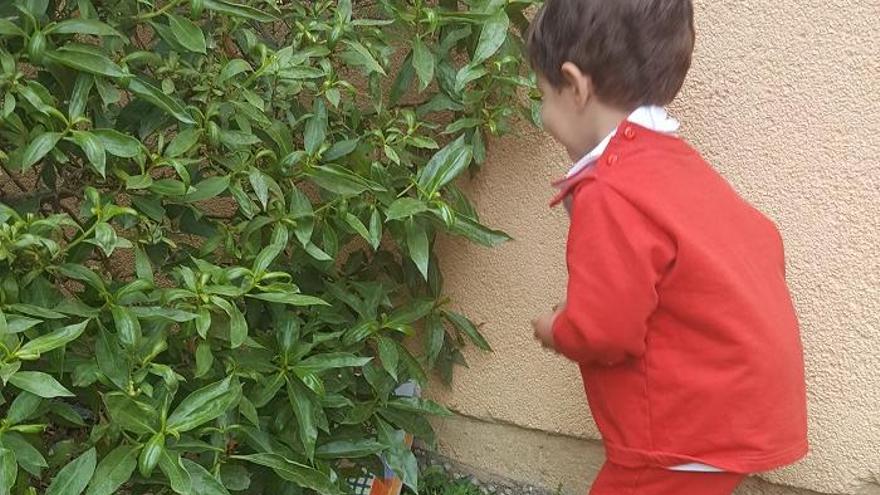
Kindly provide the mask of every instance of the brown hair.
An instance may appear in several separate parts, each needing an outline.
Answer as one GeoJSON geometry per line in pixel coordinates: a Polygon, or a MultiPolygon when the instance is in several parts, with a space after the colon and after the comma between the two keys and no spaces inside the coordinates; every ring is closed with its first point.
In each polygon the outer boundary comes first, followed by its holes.
{"type": "Polygon", "coordinates": [[[692,0],[547,0],[531,23],[527,40],[528,56],[534,69],[555,87],[565,85],[560,67],[566,62],[571,62],[591,77],[597,95],[603,102],[628,109],[648,104],[668,105],[680,91],[690,66],[695,39],[692,0]]]}

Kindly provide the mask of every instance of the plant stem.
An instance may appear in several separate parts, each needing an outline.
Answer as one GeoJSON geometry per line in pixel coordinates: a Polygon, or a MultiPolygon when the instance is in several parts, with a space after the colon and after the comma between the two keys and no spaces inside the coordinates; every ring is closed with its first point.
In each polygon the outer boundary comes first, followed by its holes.
{"type": "Polygon", "coordinates": [[[170,0],[166,5],[162,7],[158,10],[154,12],[139,15],[134,18],[140,21],[146,20],[163,15],[168,11],[181,3],[181,0],[170,0]]]}

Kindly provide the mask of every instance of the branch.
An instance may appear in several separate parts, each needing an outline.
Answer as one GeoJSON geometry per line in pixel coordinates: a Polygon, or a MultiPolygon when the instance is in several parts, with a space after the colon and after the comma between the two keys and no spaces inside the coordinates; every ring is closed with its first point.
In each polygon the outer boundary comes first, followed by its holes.
{"type": "Polygon", "coordinates": [[[24,192],[28,192],[28,187],[24,184],[9,170],[5,164],[0,163],[0,167],[4,171],[6,175],[8,175],[13,183],[17,186],[20,191],[24,192]]]}

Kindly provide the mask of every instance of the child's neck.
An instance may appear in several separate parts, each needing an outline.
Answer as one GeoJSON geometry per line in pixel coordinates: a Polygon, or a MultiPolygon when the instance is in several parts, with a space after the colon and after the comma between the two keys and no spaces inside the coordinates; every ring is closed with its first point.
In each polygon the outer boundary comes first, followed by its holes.
{"type": "Polygon", "coordinates": [[[581,127],[584,131],[583,138],[580,145],[575,149],[569,149],[568,152],[572,161],[577,161],[586,155],[602,142],[607,136],[621,125],[634,110],[620,109],[596,102],[591,110],[584,113],[581,127]]]}

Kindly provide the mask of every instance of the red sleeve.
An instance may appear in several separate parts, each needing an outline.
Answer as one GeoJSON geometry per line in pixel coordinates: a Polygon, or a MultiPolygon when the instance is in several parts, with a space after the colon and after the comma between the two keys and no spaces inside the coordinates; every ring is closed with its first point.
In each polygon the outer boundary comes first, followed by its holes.
{"type": "Polygon", "coordinates": [[[630,356],[639,357],[644,353],[647,323],[658,303],[657,287],[663,274],[675,258],[674,243],[656,224],[613,188],[598,180],[583,186],[574,192],[567,252],[567,262],[569,275],[566,306],[553,323],[553,333],[557,350],[569,359],[581,363],[615,364],[630,356]]]}

